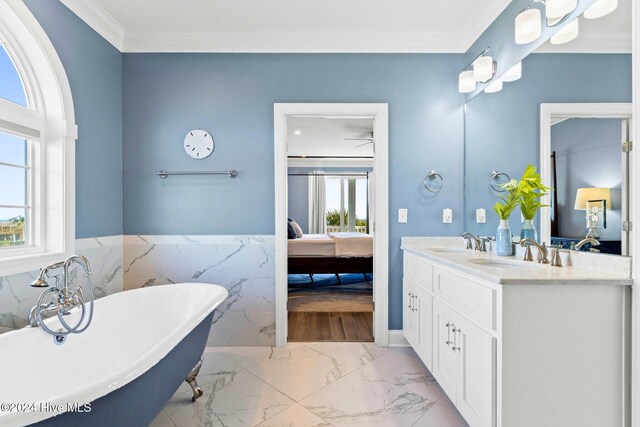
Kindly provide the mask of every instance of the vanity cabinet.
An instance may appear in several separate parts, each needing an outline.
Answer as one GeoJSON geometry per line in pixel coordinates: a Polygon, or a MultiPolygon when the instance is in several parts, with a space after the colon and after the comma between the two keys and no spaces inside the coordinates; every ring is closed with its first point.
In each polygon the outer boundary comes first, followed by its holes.
{"type": "Polygon", "coordinates": [[[404,251],[404,336],[471,427],[508,427],[627,426],[630,422],[628,399],[630,292],[629,286],[594,283],[586,284],[561,282],[541,284],[515,283],[504,285],[479,278],[468,269],[459,271],[454,267],[420,255],[404,251]]]}

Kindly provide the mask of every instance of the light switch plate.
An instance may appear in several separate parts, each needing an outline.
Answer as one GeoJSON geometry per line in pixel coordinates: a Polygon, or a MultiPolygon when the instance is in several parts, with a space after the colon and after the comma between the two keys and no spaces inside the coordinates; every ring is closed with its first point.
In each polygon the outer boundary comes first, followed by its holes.
{"type": "Polygon", "coordinates": [[[486,210],[483,208],[479,208],[477,209],[476,210],[476,223],[481,224],[486,223],[486,210]]]}
{"type": "Polygon", "coordinates": [[[407,223],[408,221],[408,210],[403,208],[402,208],[398,210],[398,223],[407,223]]]}
{"type": "Polygon", "coordinates": [[[452,214],[452,209],[448,208],[444,208],[446,209],[443,209],[443,223],[447,224],[451,224],[452,222],[452,218],[453,212],[452,214]]]}

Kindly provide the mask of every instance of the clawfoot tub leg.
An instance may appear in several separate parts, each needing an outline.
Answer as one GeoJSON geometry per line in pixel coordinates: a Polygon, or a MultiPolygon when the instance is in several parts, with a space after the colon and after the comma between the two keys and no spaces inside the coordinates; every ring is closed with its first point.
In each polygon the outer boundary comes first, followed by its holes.
{"type": "Polygon", "coordinates": [[[194,402],[203,395],[203,391],[201,387],[197,383],[196,379],[202,366],[203,359],[202,356],[198,362],[185,379],[185,380],[189,385],[193,391],[192,403],[194,402]]]}

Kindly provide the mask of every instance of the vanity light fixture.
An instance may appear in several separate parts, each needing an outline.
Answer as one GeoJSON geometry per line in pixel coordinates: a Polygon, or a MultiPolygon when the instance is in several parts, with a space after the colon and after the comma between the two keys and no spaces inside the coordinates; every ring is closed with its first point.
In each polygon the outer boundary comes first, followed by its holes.
{"type": "Polygon", "coordinates": [[[501,91],[503,88],[503,80],[501,79],[497,79],[486,87],[484,90],[485,93],[495,93],[501,91]]]}
{"type": "Polygon", "coordinates": [[[574,11],[577,6],[578,0],[545,0],[545,4],[546,14],[547,19],[559,19],[564,17],[570,13],[574,11]]]}
{"type": "Polygon", "coordinates": [[[522,62],[520,62],[508,69],[503,75],[500,80],[504,82],[512,82],[520,79],[522,75],[522,62]]]}
{"type": "Polygon", "coordinates": [[[464,70],[459,75],[459,93],[469,93],[475,91],[476,87],[476,82],[474,76],[474,70],[464,70]]]}
{"type": "Polygon", "coordinates": [[[542,32],[541,13],[539,9],[533,8],[530,5],[516,16],[515,21],[515,40],[516,44],[527,44],[536,40],[541,36],[542,32]]]}
{"type": "Polygon", "coordinates": [[[488,56],[483,54],[476,59],[473,63],[473,67],[474,79],[478,82],[486,82],[492,79],[495,73],[496,68],[496,64],[491,56],[488,56]]]}
{"type": "Polygon", "coordinates": [[[575,39],[579,34],[579,21],[577,17],[575,19],[562,28],[556,34],[550,38],[550,43],[556,45],[567,43],[575,39]]]}
{"type": "Polygon", "coordinates": [[[585,10],[584,15],[585,19],[594,19],[602,17],[612,12],[617,8],[618,4],[618,0],[599,0],[591,6],[585,10]]]}

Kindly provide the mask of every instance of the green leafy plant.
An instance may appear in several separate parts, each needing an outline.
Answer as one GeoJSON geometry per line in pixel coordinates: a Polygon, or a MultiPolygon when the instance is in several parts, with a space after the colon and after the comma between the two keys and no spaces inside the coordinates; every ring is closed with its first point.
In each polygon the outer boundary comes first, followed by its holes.
{"type": "Polygon", "coordinates": [[[520,181],[518,191],[520,200],[519,201],[521,211],[525,220],[532,220],[540,208],[548,206],[541,203],[540,198],[549,194],[552,189],[543,184],[540,176],[536,171],[536,167],[529,164],[526,168],[520,181]]]}
{"type": "Polygon", "coordinates": [[[501,201],[495,203],[493,208],[501,220],[507,220],[518,205],[520,200],[518,192],[519,184],[520,183],[516,180],[513,179],[507,183],[501,185],[501,189],[502,188],[507,191],[507,196],[499,195],[501,201]]]}

